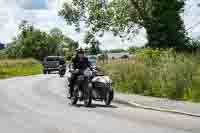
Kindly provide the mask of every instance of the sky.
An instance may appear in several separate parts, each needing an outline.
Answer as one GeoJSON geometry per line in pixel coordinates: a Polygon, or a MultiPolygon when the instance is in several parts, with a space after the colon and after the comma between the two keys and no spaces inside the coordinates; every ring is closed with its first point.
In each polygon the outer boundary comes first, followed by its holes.
{"type": "MultiPolygon", "coordinates": [[[[65,0],[0,0],[0,42],[7,43],[12,41],[13,37],[17,36],[18,32],[18,24],[23,20],[27,20],[32,23],[38,28],[44,31],[48,32],[51,28],[57,27],[61,29],[66,36],[68,36],[77,41],[84,47],[83,40],[84,36],[87,30],[87,29],[83,28],[80,33],[76,32],[74,27],[66,24],[63,18],[58,16],[58,12],[61,8],[65,0]]],[[[185,7],[186,11],[182,16],[186,27],[186,29],[190,29],[188,32],[191,37],[196,38],[200,37],[200,25],[195,26],[200,20],[200,7],[198,7],[198,0],[188,0],[185,7]]],[[[123,48],[127,48],[131,46],[142,46],[147,42],[146,37],[146,33],[144,29],[141,29],[140,33],[131,40],[133,41],[127,41],[123,42],[117,37],[113,37],[112,33],[106,32],[103,38],[100,38],[101,44],[102,42],[101,48],[106,49],[123,48]]]]}

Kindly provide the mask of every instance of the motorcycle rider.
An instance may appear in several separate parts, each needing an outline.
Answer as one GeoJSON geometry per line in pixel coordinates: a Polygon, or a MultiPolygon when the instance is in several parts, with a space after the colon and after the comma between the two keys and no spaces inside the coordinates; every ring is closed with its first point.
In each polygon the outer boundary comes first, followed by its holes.
{"type": "Polygon", "coordinates": [[[73,89],[73,85],[78,75],[81,75],[84,70],[89,67],[91,68],[91,64],[88,59],[85,55],[85,53],[83,49],[81,48],[76,50],[76,54],[75,57],[72,58],[72,63],[74,71],[75,70],[79,70],[79,72],[77,73],[72,73],[71,80],[69,82],[69,90],[70,94],[69,98],[73,97],[72,96],[73,89]]]}

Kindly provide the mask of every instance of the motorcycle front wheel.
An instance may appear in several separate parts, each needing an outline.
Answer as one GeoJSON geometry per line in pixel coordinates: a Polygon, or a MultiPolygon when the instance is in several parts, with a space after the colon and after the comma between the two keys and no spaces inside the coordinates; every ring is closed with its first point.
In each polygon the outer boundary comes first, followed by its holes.
{"type": "Polygon", "coordinates": [[[84,101],[85,106],[87,107],[91,106],[92,102],[92,98],[86,98],[84,101]]]}
{"type": "Polygon", "coordinates": [[[91,106],[92,102],[92,92],[91,88],[88,87],[85,91],[85,95],[84,102],[85,106],[87,107],[91,106]]]}
{"type": "Polygon", "coordinates": [[[78,96],[77,91],[78,89],[76,85],[74,88],[73,94],[72,92],[72,96],[70,100],[72,105],[76,105],[78,100],[77,94],[78,96]]]}

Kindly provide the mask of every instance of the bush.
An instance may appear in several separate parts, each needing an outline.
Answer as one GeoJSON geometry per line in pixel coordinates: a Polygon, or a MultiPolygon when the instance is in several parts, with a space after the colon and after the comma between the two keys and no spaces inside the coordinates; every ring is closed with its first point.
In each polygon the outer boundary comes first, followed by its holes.
{"type": "Polygon", "coordinates": [[[165,50],[167,49],[144,49],[137,53],[136,59],[141,61],[134,64],[133,63],[125,64],[106,64],[101,68],[108,73],[112,78],[114,82],[114,86],[117,91],[128,93],[133,93],[151,96],[162,97],[170,98],[171,99],[200,101],[200,90],[197,88],[200,84],[200,77],[199,73],[200,69],[197,57],[191,54],[183,53],[177,53],[172,49],[165,50]]]}

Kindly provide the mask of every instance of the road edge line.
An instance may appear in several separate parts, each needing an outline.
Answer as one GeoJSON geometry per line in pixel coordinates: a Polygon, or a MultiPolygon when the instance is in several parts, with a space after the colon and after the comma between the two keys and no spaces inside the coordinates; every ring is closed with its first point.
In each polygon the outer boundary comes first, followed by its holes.
{"type": "Polygon", "coordinates": [[[172,110],[161,108],[153,107],[149,106],[145,106],[134,102],[130,102],[116,98],[115,98],[113,102],[116,103],[129,106],[131,107],[140,108],[148,110],[158,111],[161,112],[165,112],[177,114],[188,116],[196,117],[200,117],[200,114],[197,114],[185,112],[176,110],[172,110]]]}

